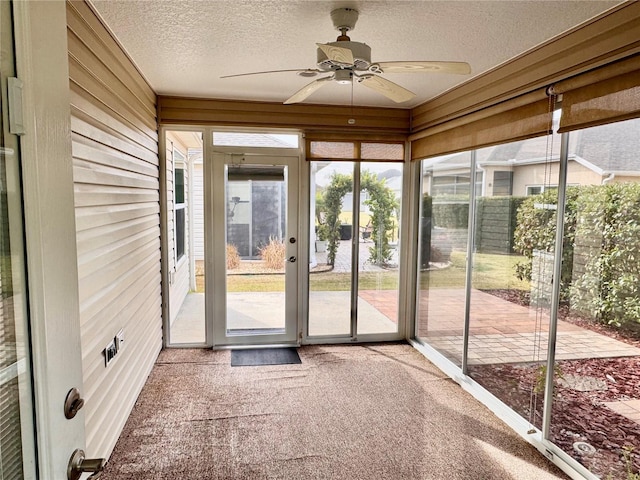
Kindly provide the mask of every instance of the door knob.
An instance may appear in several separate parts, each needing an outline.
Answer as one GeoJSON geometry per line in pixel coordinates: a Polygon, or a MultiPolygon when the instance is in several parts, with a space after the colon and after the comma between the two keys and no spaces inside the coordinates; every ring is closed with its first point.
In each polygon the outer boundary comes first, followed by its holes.
{"type": "Polygon", "coordinates": [[[96,479],[100,476],[106,465],[106,461],[104,458],[92,459],[86,459],[84,450],[76,449],[73,453],[69,461],[67,475],[68,480],[79,480],[83,473],[93,473],[86,480],[96,479]]]}

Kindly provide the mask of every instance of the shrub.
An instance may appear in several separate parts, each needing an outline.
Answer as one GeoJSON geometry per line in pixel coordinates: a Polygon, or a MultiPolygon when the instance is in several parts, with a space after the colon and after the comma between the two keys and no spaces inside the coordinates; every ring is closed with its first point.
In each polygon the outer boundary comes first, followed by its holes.
{"type": "Polygon", "coordinates": [[[276,270],[283,270],[285,263],[286,247],[283,241],[271,237],[268,244],[259,249],[259,255],[269,269],[276,270]]]}
{"type": "MultiPolygon", "coordinates": [[[[420,267],[423,269],[428,268],[432,258],[433,251],[435,247],[431,246],[432,214],[432,197],[424,193],[422,201],[422,210],[421,214],[422,216],[420,227],[421,230],[420,235],[420,246],[419,244],[420,252],[420,267]]],[[[432,261],[440,261],[434,259],[432,261]]]]}
{"type": "Polygon", "coordinates": [[[640,210],[640,184],[631,183],[627,184],[610,184],[592,187],[585,187],[578,199],[578,221],[575,235],[579,246],[575,260],[580,263],[581,270],[575,277],[571,293],[575,308],[592,313],[596,318],[605,323],[616,326],[636,329],[640,328],[640,210]]]}
{"type": "Polygon", "coordinates": [[[226,261],[227,269],[230,270],[236,269],[240,266],[241,260],[237,249],[235,245],[231,244],[226,244],[226,261]]]}
{"type": "MultiPolygon", "coordinates": [[[[516,275],[520,280],[531,281],[533,256],[535,251],[554,253],[557,211],[557,190],[549,190],[541,194],[528,197],[520,204],[517,213],[517,223],[514,233],[514,250],[527,258],[516,264],[516,275]]],[[[564,220],[564,232],[562,266],[560,292],[562,300],[568,298],[573,269],[573,256],[576,222],[576,200],[579,195],[580,187],[568,187],[566,195],[566,202],[564,220]]]]}

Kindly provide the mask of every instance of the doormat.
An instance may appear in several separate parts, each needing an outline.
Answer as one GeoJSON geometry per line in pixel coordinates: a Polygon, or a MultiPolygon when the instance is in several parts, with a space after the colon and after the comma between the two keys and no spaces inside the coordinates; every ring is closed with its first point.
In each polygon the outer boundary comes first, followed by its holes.
{"type": "Polygon", "coordinates": [[[231,366],[252,366],[271,365],[294,364],[301,364],[301,360],[299,356],[296,348],[266,348],[262,349],[253,349],[231,350],[231,366]]]}

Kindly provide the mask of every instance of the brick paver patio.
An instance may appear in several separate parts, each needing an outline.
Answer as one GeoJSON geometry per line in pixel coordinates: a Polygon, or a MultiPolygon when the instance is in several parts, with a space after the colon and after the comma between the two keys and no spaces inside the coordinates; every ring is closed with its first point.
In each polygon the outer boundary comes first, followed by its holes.
{"type": "MultiPolygon", "coordinates": [[[[473,290],[471,296],[469,355],[469,364],[513,363],[539,361],[546,359],[548,337],[549,319],[547,310],[525,307],[478,290],[473,290]]],[[[434,289],[421,292],[418,320],[418,336],[457,364],[461,362],[465,306],[463,289],[434,289]]],[[[640,356],[640,349],[614,339],[563,321],[558,320],[556,358],[560,360],[630,356],[640,356]]]]}

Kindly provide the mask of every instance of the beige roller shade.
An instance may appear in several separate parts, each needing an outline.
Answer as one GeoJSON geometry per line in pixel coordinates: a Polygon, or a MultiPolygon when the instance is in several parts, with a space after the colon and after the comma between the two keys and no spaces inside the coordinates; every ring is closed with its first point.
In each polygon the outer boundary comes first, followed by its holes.
{"type": "Polygon", "coordinates": [[[558,83],[553,86],[554,93],[563,94],[562,113],[559,132],[564,132],[634,118],[640,116],[640,56],[636,55],[627,59],[604,66],[558,83]]]}
{"type": "MultiPolygon", "coordinates": [[[[469,121],[465,123],[463,117],[457,121],[428,129],[421,133],[419,138],[412,142],[411,160],[415,160],[488,146],[505,142],[525,139],[550,133],[553,107],[553,99],[544,99],[535,101],[509,109],[504,106],[495,106],[493,115],[484,115],[476,119],[471,115],[465,118],[469,121]]],[[[539,98],[541,95],[530,95],[531,99],[539,98]]]]}

